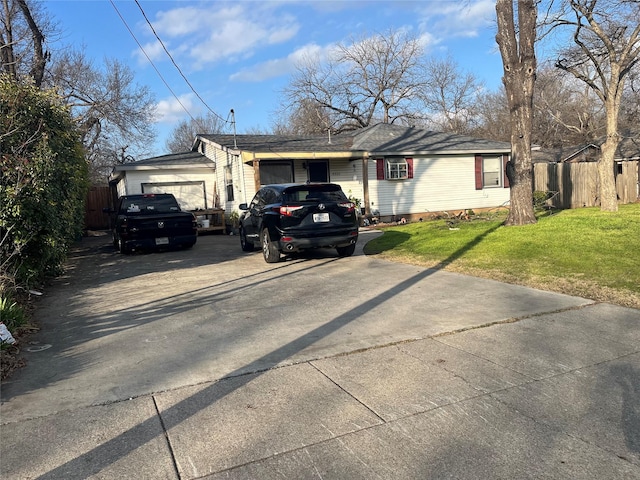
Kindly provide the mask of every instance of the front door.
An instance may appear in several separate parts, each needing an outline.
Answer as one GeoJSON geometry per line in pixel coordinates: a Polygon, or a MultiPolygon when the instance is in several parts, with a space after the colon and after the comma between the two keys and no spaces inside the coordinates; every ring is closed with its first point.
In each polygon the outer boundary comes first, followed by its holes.
{"type": "Polygon", "coordinates": [[[308,163],[308,180],[311,182],[329,182],[329,161],[312,161],[308,163]]]}

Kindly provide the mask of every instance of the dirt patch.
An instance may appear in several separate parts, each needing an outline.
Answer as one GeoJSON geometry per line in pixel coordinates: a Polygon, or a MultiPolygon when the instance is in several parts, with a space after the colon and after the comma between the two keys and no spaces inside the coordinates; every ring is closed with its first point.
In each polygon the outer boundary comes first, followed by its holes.
{"type": "Polygon", "coordinates": [[[17,369],[26,365],[25,360],[20,356],[21,350],[21,346],[27,344],[30,335],[38,331],[38,327],[32,324],[28,324],[18,328],[14,331],[10,332],[16,341],[14,344],[5,346],[0,351],[0,380],[6,380],[17,369]]]}

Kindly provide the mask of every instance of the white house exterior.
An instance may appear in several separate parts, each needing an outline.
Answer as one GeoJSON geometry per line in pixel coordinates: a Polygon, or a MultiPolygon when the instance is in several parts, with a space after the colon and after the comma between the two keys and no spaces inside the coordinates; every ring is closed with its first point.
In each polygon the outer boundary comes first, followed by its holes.
{"type": "Polygon", "coordinates": [[[510,152],[510,144],[387,124],[378,124],[364,129],[333,136],[232,135],[228,134],[197,135],[191,152],[154,158],[115,167],[111,184],[117,185],[118,194],[163,191],[174,193],[188,209],[205,208],[222,208],[228,217],[242,203],[249,203],[259,187],[264,184],[315,181],[328,181],[340,184],[347,195],[359,201],[366,214],[392,220],[399,217],[417,218],[435,212],[492,208],[508,205],[510,195],[505,171],[510,152]]]}
{"type": "Polygon", "coordinates": [[[110,184],[114,186],[118,196],[145,193],[173,193],[183,210],[200,210],[214,207],[217,201],[215,162],[196,152],[187,152],[162,156],[116,166],[110,178],[110,184]]]}
{"type": "Polygon", "coordinates": [[[510,153],[510,144],[387,124],[378,125],[332,137],[295,137],[264,135],[199,135],[193,148],[215,161],[216,167],[220,207],[229,212],[237,209],[240,203],[249,203],[260,184],[314,181],[328,181],[340,184],[347,195],[359,200],[367,212],[384,218],[406,216],[415,217],[434,212],[501,207],[508,204],[510,196],[505,170],[510,153]]]}

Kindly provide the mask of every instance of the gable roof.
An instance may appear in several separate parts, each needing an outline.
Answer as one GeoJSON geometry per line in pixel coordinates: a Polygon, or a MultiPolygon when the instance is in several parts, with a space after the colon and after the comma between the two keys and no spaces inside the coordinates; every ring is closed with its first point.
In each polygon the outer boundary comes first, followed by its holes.
{"type": "Polygon", "coordinates": [[[511,149],[510,143],[492,141],[448,133],[435,132],[418,128],[381,123],[354,131],[331,136],[327,135],[303,136],[275,135],[243,135],[215,134],[199,135],[193,148],[197,150],[199,139],[204,139],[226,149],[244,152],[263,153],[321,153],[340,152],[354,158],[361,158],[364,154],[375,155],[440,154],[468,153],[509,153],[511,149]]]}
{"type": "Polygon", "coordinates": [[[118,170],[136,170],[161,167],[164,168],[181,168],[185,166],[196,166],[198,165],[208,167],[214,166],[214,162],[199,152],[191,151],[164,155],[141,160],[129,163],[118,165],[113,169],[118,170]]]}
{"type": "Polygon", "coordinates": [[[512,150],[510,143],[487,140],[451,133],[445,133],[426,130],[414,127],[407,127],[390,124],[378,124],[355,131],[353,148],[367,151],[373,154],[387,155],[397,153],[425,154],[444,153],[448,154],[473,152],[474,153],[508,153],[512,150]]]}
{"type": "MultiPolygon", "coordinates": [[[[345,136],[322,136],[318,135],[310,136],[276,135],[255,135],[209,134],[201,134],[196,137],[204,139],[231,150],[249,151],[256,152],[308,152],[312,151],[321,152],[341,152],[351,150],[352,139],[345,136]]],[[[196,142],[193,149],[197,148],[198,138],[196,142]]]]}
{"type": "Polygon", "coordinates": [[[181,169],[188,167],[214,168],[216,163],[199,152],[191,151],[173,154],[169,154],[150,158],[128,163],[116,165],[113,169],[109,179],[110,182],[117,181],[122,178],[127,171],[155,170],[160,168],[164,170],[181,169]]]}

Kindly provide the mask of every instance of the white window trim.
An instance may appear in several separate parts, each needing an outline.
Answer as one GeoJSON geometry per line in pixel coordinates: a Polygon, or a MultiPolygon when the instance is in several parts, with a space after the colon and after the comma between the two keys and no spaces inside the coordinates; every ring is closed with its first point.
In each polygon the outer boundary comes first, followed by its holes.
{"type": "Polygon", "coordinates": [[[385,159],[385,180],[401,180],[408,179],[408,164],[406,158],[396,158],[392,159],[385,159]],[[394,168],[395,167],[398,176],[392,176],[394,168]]]}
{"type": "Polygon", "coordinates": [[[482,180],[483,188],[503,188],[503,161],[502,156],[489,156],[487,157],[483,157],[482,162],[482,180]],[[497,184],[487,184],[486,179],[487,174],[494,174],[497,172],[494,170],[488,171],[485,169],[486,161],[489,160],[496,160],[498,165],[497,176],[497,184]]]}

